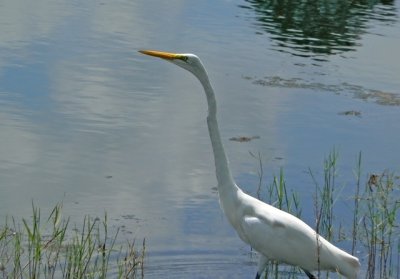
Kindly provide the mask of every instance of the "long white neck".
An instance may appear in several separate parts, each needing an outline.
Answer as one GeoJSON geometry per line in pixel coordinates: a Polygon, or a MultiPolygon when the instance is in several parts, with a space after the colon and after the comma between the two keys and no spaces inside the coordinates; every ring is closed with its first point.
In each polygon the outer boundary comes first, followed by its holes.
{"type": "Polygon", "coordinates": [[[215,166],[216,170],[216,174],[218,185],[220,192],[230,191],[235,190],[237,186],[235,184],[231,173],[229,168],[229,164],[224,148],[221,138],[218,126],[217,119],[217,112],[215,95],[213,89],[207,76],[205,75],[198,78],[203,86],[207,98],[208,110],[207,123],[214,156],[215,166]]]}

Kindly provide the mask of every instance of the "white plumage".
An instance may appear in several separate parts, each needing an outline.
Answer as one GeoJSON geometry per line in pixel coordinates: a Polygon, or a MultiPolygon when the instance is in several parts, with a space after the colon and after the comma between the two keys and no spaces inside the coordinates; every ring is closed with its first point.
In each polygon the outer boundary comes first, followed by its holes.
{"type": "Polygon", "coordinates": [[[350,279],[356,279],[360,264],[357,258],[339,249],[317,234],[312,228],[296,217],[261,201],[245,193],[236,185],[230,172],[229,165],[220,136],[216,114],[217,110],[215,96],[206,71],[199,58],[192,54],[179,54],[147,50],[141,51],[141,53],[162,58],[175,64],[193,73],[200,81],[206,94],[208,109],[207,123],[213,150],[220,202],[222,208],[227,218],[242,240],[260,254],[256,278],[260,278],[269,260],[274,260],[302,268],[310,278],[315,278],[310,271],[325,270],[335,271],[350,279]]]}

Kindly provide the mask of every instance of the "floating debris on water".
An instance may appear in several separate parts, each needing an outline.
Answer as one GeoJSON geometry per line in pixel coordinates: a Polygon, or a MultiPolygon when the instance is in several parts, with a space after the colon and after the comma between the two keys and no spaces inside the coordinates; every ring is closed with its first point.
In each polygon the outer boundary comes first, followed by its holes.
{"type": "Polygon", "coordinates": [[[350,110],[349,111],[345,111],[338,113],[339,115],[354,116],[361,117],[361,113],[360,111],[350,110]]]}
{"type": "Polygon", "coordinates": [[[311,82],[298,78],[284,78],[277,76],[268,76],[260,78],[241,75],[243,79],[252,81],[253,84],[257,85],[273,87],[291,88],[295,88],[326,91],[338,94],[344,94],[348,93],[353,95],[355,98],[369,101],[371,100],[380,105],[396,106],[400,106],[400,92],[387,92],[380,90],[371,89],[358,85],[345,82],[337,84],[326,84],[318,82],[311,82]]]}
{"type": "Polygon", "coordinates": [[[228,140],[239,142],[248,142],[254,139],[258,139],[261,137],[259,136],[253,136],[249,137],[245,136],[242,136],[238,137],[233,137],[228,140]]]}

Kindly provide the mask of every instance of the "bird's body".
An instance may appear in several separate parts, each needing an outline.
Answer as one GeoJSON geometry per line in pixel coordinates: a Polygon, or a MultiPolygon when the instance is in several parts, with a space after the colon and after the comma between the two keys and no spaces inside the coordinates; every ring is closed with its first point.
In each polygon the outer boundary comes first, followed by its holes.
{"type": "MultiPolygon", "coordinates": [[[[356,278],[359,264],[357,259],[336,247],[321,236],[317,235],[313,229],[296,217],[284,211],[278,209],[255,198],[245,193],[238,188],[236,201],[229,204],[221,200],[221,204],[223,209],[230,223],[235,229],[242,240],[267,259],[298,266],[307,271],[322,270],[338,271],[348,278],[356,278]]],[[[259,266],[259,275],[265,267],[265,262],[261,262],[259,266]]],[[[261,261],[265,260],[261,257],[261,261]]]]}
{"type": "Polygon", "coordinates": [[[265,268],[268,261],[273,260],[302,268],[310,278],[315,278],[310,272],[316,270],[325,270],[336,271],[350,279],[356,279],[360,265],[357,258],[339,249],[317,234],[312,228],[296,217],[261,201],[243,192],[236,184],[231,174],[219,131],[216,113],[217,111],[215,95],[206,71],[199,58],[192,54],[178,54],[146,50],[140,52],[165,59],[193,73],[199,80],[203,86],[206,95],[208,106],[207,123],[213,150],[220,203],[227,218],[242,240],[249,245],[260,254],[256,278],[260,278],[261,274],[265,268]]]}

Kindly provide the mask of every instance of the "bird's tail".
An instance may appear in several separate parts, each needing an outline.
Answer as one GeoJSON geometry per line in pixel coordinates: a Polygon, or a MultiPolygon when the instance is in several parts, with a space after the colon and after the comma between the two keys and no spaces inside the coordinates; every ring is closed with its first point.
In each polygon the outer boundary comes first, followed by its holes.
{"type": "Polygon", "coordinates": [[[360,268],[360,264],[358,258],[355,257],[343,251],[343,255],[340,255],[341,259],[341,260],[338,266],[338,272],[345,276],[347,278],[352,279],[356,279],[360,268]]]}
{"type": "Polygon", "coordinates": [[[358,258],[357,258],[338,248],[333,245],[327,241],[326,241],[325,245],[326,245],[330,248],[326,250],[330,254],[329,257],[335,259],[335,261],[330,263],[335,264],[330,268],[337,272],[349,279],[356,279],[360,268],[360,264],[358,258]]]}

